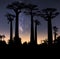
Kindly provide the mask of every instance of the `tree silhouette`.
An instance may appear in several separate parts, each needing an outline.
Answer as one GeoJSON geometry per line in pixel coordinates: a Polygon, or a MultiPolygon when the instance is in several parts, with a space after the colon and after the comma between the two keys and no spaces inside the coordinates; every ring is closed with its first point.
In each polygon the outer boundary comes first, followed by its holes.
{"type": "Polygon", "coordinates": [[[38,10],[37,5],[29,4],[26,6],[26,10],[27,8],[28,12],[24,12],[28,15],[31,15],[31,30],[30,39],[30,43],[34,43],[34,22],[33,17],[38,15],[35,13],[37,12],[32,12],[38,10]]]}
{"type": "Polygon", "coordinates": [[[10,24],[10,41],[12,41],[13,35],[13,26],[12,28],[13,24],[12,26],[13,22],[13,21],[15,17],[15,16],[10,13],[7,13],[6,15],[7,19],[10,24]]]}
{"type": "Polygon", "coordinates": [[[53,28],[54,32],[54,40],[58,39],[57,38],[57,35],[58,29],[55,25],[53,28]]]}
{"type": "Polygon", "coordinates": [[[38,20],[35,20],[35,42],[37,45],[37,26],[41,24],[40,23],[38,20]]]}
{"type": "Polygon", "coordinates": [[[55,11],[58,11],[54,8],[45,8],[47,9],[43,9],[42,12],[41,10],[39,15],[45,19],[48,23],[48,44],[51,45],[52,43],[52,39],[53,41],[52,36],[52,24],[51,19],[55,18],[55,17],[60,13],[55,11]]]}
{"type": "Polygon", "coordinates": [[[7,8],[13,10],[14,11],[16,15],[15,26],[15,42],[17,42],[18,43],[20,39],[19,36],[19,12],[20,14],[22,10],[25,6],[24,3],[16,1],[11,4],[7,6],[7,8]]]}

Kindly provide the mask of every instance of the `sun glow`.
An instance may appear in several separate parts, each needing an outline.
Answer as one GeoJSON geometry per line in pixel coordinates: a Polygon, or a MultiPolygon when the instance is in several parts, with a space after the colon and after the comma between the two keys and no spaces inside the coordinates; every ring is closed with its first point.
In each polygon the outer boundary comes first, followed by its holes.
{"type": "MultiPolygon", "coordinates": [[[[30,34],[22,34],[24,35],[20,34],[20,36],[22,44],[25,42],[28,42],[26,43],[30,42],[30,34]]],[[[41,44],[43,42],[40,42],[46,39],[46,36],[40,35],[38,35],[37,42],[37,44],[41,44]]],[[[9,37],[11,36],[7,35],[6,36],[4,39],[6,42],[7,44],[9,40],[9,37]]]]}

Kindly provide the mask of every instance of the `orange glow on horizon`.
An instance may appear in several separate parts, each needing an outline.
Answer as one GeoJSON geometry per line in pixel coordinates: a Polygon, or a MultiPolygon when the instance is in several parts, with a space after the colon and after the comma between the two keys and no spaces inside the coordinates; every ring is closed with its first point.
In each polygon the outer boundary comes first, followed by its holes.
{"type": "MultiPolygon", "coordinates": [[[[21,40],[23,45],[24,42],[28,42],[26,43],[30,42],[30,35],[28,34],[29,35],[25,34],[25,35],[20,34],[21,40]]],[[[37,44],[41,44],[41,40],[45,40],[46,38],[46,36],[40,35],[38,35],[37,42],[37,44]]],[[[6,42],[7,44],[9,40],[9,35],[6,35],[6,38],[4,39],[6,42]]]]}

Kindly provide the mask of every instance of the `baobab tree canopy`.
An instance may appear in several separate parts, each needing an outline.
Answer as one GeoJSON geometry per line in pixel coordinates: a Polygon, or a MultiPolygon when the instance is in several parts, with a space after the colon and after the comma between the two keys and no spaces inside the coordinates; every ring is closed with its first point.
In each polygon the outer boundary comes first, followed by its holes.
{"type": "Polygon", "coordinates": [[[58,29],[56,26],[55,26],[53,27],[54,31],[56,31],[57,33],[58,29]]]}
{"type": "Polygon", "coordinates": [[[13,21],[13,20],[16,16],[9,13],[8,13],[5,15],[9,21],[13,21]]]}
{"type": "Polygon", "coordinates": [[[58,10],[54,8],[45,8],[47,9],[42,9],[39,13],[41,14],[37,14],[42,17],[47,21],[48,21],[48,17],[49,18],[53,19],[54,18],[58,15],[59,15],[59,12],[55,12],[58,10]]]}
{"type": "Polygon", "coordinates": [[[28,8],[33,10],[37,10],[37,8],[38,10],[37,5],[32,4],[28,4],[27,6],[26,4],[26,8],[28,8]]]}
{"type": "Polygon", "coordinates": [[[16,1],[14,2],[13,3],[8,5],[7,7],[8,9],[12,9],[16,12],[18,9],[18,12],[21,12],[21,8],[22,10],[25,6],[25,4],[21,2],[16,1]]]}
{"type": "Polygon", "coordinates": [[[35,22],[37,25],[42,24],[37,20],[35,20],[35,22]]]}

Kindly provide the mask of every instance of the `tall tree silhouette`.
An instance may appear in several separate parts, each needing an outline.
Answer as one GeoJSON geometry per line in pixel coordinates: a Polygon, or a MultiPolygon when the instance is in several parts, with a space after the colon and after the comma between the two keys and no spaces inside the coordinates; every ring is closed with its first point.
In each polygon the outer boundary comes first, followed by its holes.
{"type": "Polygon", "coordinates": [[[35,11],[34,13],[33,11],[38,10],[37,5],[30,4],[29,3],[26,7],[28,11],[29,12],[25,12],[26,14],[31,15],[31,30],[30,39],[30,43],[34,43],[34,24],[33,17],[37,15],[35,11]]]}
{"type": "Polygon", "coordinates": [[[35,42],[37,45],[37,26],[41,24],[40,23],[38,20],[35,20],[35,42]]]}
{"type": "Polygon", "coordinates": [[[6,14],[6,15],[8,22],[9,20],[10,26],[10,41],[12,41],[13,35],[13,26],[12,28],[13,24],[12,26],[13,22],[13,21],[15,17],[15,16],[9,13],[6,14]]]}
{"type": "Polygon", "coordinates": [[[57,35],[58,29],[55,25],[53,28],[54,32],[54,40],[58,39],[57,38],[57,35]]]}
{"type": "Polygon", "coordinates": [[[13,10],[14,11],[16,15],[15,26],[15,42],[17,42],[18,43],[20,39],[19,36],[19,12],[20,14],[25,5],[24,4],[24,3],[16,1],[11,4],[7,6],[7,8],[13,10]]]}
{"type": "Polygon", "coordinates": [[[40,16],[44,18],[48,23],[48,44],[51,45],[52,43],[53,38],[52,37],[52,24],[51,19],[55,18],[55,17],[60,13],[55,11],[58,11],[54,8],[45,8],[47,9],[42,9],[44,10],[40,11],[40,16]]]}

